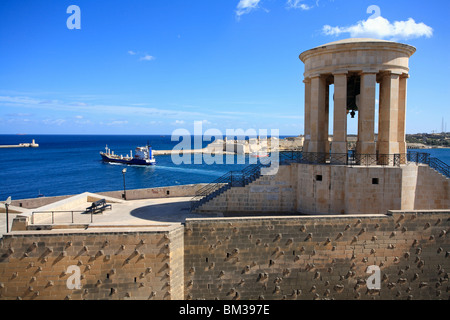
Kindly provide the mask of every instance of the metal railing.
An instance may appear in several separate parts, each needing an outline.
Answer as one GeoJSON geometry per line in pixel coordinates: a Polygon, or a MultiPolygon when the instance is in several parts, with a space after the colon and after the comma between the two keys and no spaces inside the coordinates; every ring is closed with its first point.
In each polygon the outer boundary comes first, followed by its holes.
{"type": "Polygon", "coordinates": [[[408,151],[407,155],[408,157],[408,162],[421,163],[425,164],[429,164],[430,160],[430,154],[428,153],[419,152],[415,151],[408,151]]]}
{"type": "Polygon", "coordinates": [[[303,152],[299,151],[283,151],[279,152],[280,164],[293,163],[316,164],[347,165],[354,166],[372,166],[376,165],[387,166],[398,166],[407,163],[407,154],[358,154],[353,151],[346,153],[303,152]]]}
{"type": "MultiPolygon", "coordinates": [[[[82,214],[87,212],[85,211],[76,210],[66,211],[61,211],[55,210],[53,211],[33,211],[31,217],[31,224],[34,225],[36,224],[36,214],[51,214],[51,224],[54,225],[55,223],[55,214],[58,214],[60,217],[60,214],[68,213],[72,214],[70,216],[70,220],[73,225],[74,221],[74,213],[78,213],[82,214]]],[[[90,223],[93,223],[93,214],[91,210],[90,217],[90,223]]]]}
{"type": "Polygon", "coordinates": [[[268,166],[261,163],[257,163],[249,166],[240,171],[231,171],[202,188],[197,191],[195,195],[191,200],[191,211],[196,208],[227,190],[232,187],[244,187],[258,178],[261,174],[261,168],[268,166]]]}
{"type": "Polygon", "coordinates": [[[438,172],[442,174],[448,178],[450,178],[450,166],[444,162],[437,158],[431,157],[432,156],[428,153],[419,152],[415,151],[408,151],[408,162],[412,162],[425,164],[429,166],[438,172]]]}
{"type": "Polygon", "coordinates": [[[436,158],[431,157],[430,159],[429,166],[434,169],[448,178],[450,178],[450,166],[442,161],[436,158]]]}
{"type": "Polygon", "coordinates": [[[281,164],[285,164],[298,162],[302,161],[303,157],[303,152],[301,151],[293,150],[291,151],[280,151],[279,154],[279,161],[281,164]]]}

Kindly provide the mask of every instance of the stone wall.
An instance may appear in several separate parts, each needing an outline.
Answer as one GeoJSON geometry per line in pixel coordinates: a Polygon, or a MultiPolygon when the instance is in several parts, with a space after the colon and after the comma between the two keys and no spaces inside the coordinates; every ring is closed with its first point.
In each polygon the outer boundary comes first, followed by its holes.
{"type": "Polygon", "coordinates": [[[183,226],[174,227],[158,227],[142,230],[131,228],[94,229],[86,231],[69,230],[14,233],[6,235],[0,240],[0,299],[50,299],[54,300],[71,299],[81,300],[114,299],[182,299],[184,282],[183,275],[183,226]],[[76,275],[71,266],[80,269],[81,288],[77,289],[68,288],[67,283],[68,279],[76,275]]]}
{"type": "Polygon", "coordinates": [[[448,272],[450,268],[450,245],[447,234],[450,230],[450,211],[424,212],[394,212],[389,215],[272,217],[244,218],[190,219],[186,221],[185,246],[185,299],[255,300],[260,299],[272,300],[283,299],[337,299],[341,300],[364,299],[450,299],[448,272]],[[380,268],[381,288],[368,290],[366,281],[372,275],[365,272],[373,264],[380,268]]]}
{"type": "Polygon", "coordinates": [[[351,214],[383,214],[390,210],[415,210],[450,209],[450,180],[428,166],[411,164],[398,167],[392,167],[372,166],[368,167],[360,166],[349,167],[345,166],[330,166],[294,164],[298,171],[297,204],[297,211],[302,213],[351,214]]]}
{"type": "Polygon", "coordinates": [[[354,39],[345,39],[322,45],[304,52],[300,55],[300,59],[305,63],[305,77],[309,77],[319,70],[324,74],[328,73],[331,74],[337,70],[358,71],[362,69],[379,70],[383,71],[388,70],[394,70],[400,72],[409,72],[409,57],[417,50],[409,45],[387,41],[371,39],[364,40],[354,39]]]}
{"type": "MultiPolygon", "coordinates": [[[[198,189],[206,185],[204,184],[192,184],[190,185],[171,186],[140,189],[136,189],[126,190],[127,199],[130,200],[158,198],[175,197],[193,197],[198,189]]],[[[13,200],[11,205],[18,207],[33,209],[41,207],[73,196],[72,195],[47,197],[27,199],[13,200]]],[[[96,194],[122,199],[123,190],[117,190],[119,191],[100,192],[96,194]]]]}
{"type": "Polygon", "coordinates": [[[425,209],[446,208],[450,208],[450,179],[432,169],[427,166],[418,166],[418,172],[414,202],[415,208],[425,209]]]}
{"type": "Polygon", "coordinates": [[[137,227],[89,228],[85,230],[62,230],[15,232],[5,235],[0,241],[0,299],[54,299],[107,299],[172,300],[194,299],[219,300],[336,299],[342,300],[365,299],[405,299],[430,300],[450,298],[450,286],[448,272],[450,268],[450,243],[447,236],[450,231],[450,210],[432,211],[391,211],[389,215],[348,215],[187,219],[185,225],[178,225],[141,228],[137,227]],[[367,272],[372,265],[380,269],[380,289],[368,289],[367,280],[372,274],[367,272]],[[76,275],[71,267],[79,267],[81,288],[74,289],[67,287],[67,281],[76,275]]]}
{"type": "Polygon", "coordinates": [[[292,182],[293,167],[289,166],[279,166],[278,174],[272,175],[262,176],[258,179],[245,187],[234,187],[205,204],[198,209],[197,212],[231,212],[295,212],[296,208],[295,182],[292,182]]]}
{"type": "Polygon", "coordinates": [[[297,211],[309,214],[317,213],[328,214],[383,214],[392,209],[401,209],[402,171],[407,169],[407,167],[367,167],[357,166],[353,167],[341,166],[307,165],[299,165],[295,164],[294,166],[298,171],[298,183],[297,194],[298,202],[297,211]]]}
{"type": "MultiPolygon", "coordinates": [[[[192,184],[190,185],[171,186],[163,187],[157,187],[153,188],[141,189],[126,190],[127,200],[133,200],[146,199],[159,198],[182,197],[193,197],[196,191],[201,188],[207,184],[192,184]]],[[[103,195],[118,198],[122,198],[123,190],[119,191],[105,192],[96,193],[103,195]]]]}
{"type": "Polygon", "coordinates": [[[296,212],[306,214],[384,214],[389,210],[415,210],[450,209],[450,180],[428,166],[411,164],[398,167],[388,166],[367,166],[312,165],[302,164],[280,165],[277,175],[271,176],[263,176],[245,187],[234,187],[203,205],[195,211],[202,212],[239,212],[246,213],[253,212],[257,213],[266,212],[296,212]]]}

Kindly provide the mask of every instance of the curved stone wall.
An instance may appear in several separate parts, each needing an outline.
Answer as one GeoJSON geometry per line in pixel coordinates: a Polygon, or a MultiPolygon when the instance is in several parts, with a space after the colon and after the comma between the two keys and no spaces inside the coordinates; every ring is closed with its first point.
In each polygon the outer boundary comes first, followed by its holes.
{"type": "Polygon", "coordinates": [[[376,72],[385,71],[393,71],[407,74],[409,71],[409,57],[417,50],[409,45],[388,41],[369,39],[347,39],[323,45],[309,50],[302,53],[299,57],[305,65],[305,70],[304,77],[308,78],[315,74],[332,74],[338,71],[362,71],[366,69],[376,70],[376,72]]]}

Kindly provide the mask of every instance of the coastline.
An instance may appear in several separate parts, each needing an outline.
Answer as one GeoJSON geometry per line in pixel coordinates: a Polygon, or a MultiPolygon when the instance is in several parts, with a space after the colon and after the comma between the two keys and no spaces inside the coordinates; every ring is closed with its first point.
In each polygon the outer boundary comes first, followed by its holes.
{"type": "Polygon", "coordinates": [[[179,150],[152,150],[153,155],[156,156],[165,155],[180,154],[206,154],[204,153],[211,154],[234,154],[236,153],[223,151],[210,150],[206,148],[204,149],[189,149],[183,150],[185,149],[179,150]]]}
{"type": "Polygon", "coordinates": [[[429,145],[418,143],[407,143],[407,148],[410,149],[449,149],[450,147],[437,145],[429,145]]]}

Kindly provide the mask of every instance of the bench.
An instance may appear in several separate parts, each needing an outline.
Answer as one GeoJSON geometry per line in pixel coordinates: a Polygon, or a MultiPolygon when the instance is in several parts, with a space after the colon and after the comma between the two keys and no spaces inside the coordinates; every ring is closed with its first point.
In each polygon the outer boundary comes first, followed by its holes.
{"type": "Polygon", "coordinates": [[[86,212],[93,213],[95,214],[99,212],[102,212],[108,208],[112,210],[112,206],[111,204],[107,204],[105,199],[102,199],[94,202],[92,202],[91,206],[86,208],[86,212]]]}

